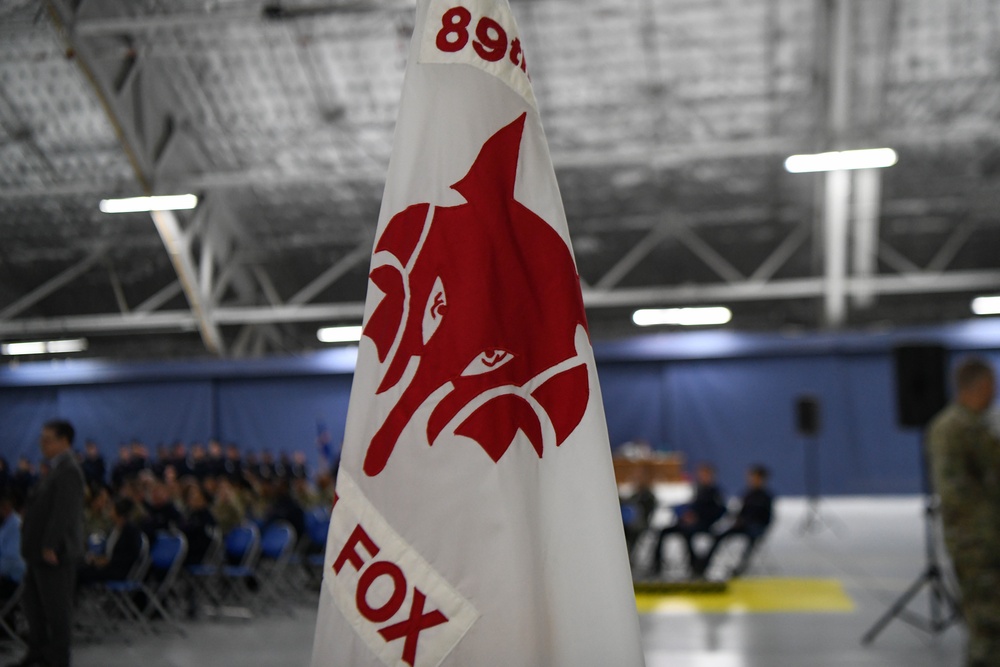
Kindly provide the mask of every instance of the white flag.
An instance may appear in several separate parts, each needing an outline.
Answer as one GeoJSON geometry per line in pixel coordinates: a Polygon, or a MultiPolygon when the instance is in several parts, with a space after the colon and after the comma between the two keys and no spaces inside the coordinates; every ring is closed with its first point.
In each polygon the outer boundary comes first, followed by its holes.
{"type": "Polygon", "coordinates": [[[531,87],[524,51],[507,0],[420,0],[372,261],[364,327],[353,386],[329,537],[312,661],[313,667],[397,666],[630,667],[644,663],[603,409],[563,207],[531,87]]]}

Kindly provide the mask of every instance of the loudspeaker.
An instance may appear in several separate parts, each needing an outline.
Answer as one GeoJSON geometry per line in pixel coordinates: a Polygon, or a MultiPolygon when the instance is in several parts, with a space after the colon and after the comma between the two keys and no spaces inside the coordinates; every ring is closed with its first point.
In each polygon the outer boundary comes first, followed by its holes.
{"type": "Polygon", "coordinates": [[[899,425],[924,427],[947,404],[946,351],[944,347],[939,345],[907,345],[894,348],[893,353],[895,368],[897,399],[897,416],[899,425]]]}
{"type": "Polygon", "coordinates": [[[818,398],[814,396],[805,395],[797,398],[795,405],[796,424],[798,432],[803,435],[812,436],[816,435],[819,431],[820,427],[820,419],[819,410],[820,406],[818,398]]]}

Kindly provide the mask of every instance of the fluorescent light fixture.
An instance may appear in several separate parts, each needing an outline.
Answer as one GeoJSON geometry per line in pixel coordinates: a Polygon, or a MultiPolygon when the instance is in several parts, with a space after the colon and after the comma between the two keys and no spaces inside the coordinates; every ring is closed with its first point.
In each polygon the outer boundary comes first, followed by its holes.
{"type": "Polygon", "coordinates": [[[51,341],[46,343],[47,353],[68,353],[81,352],[87,350],[88,344],[86,339],[68,339],[51,341]]]}
{"type": "Polygon", "coordinates": [[[632,318],[634,323],[639,326],[673,325],[688,326],[697,326],[725,324],[732,319],[732,312],[727,307],[688,307],[684,308],[656,309],[643,309],[635,311],[632,318]]]}
{"type": "Polygon", "coordinates": [[[785,169],[791,173],[819,172],[890,167],[897,163],[898,157],[895,151],[890,148],[876,148],[872,149],[850,150],[811,154],[792,155],[785,160],[785,169]]]}
{"type": "Polygon", "coordinates": [[[16,356],[46,354],[57,354],[79,352],[85,351],[88,346],[87,339],[67,339],[63,340],[19,342],[15,343],[7,343],[0,345],[0,353],[9,356],[16,356]]]}
{"type": "Polygon", "coordinates": [[[198,202],[197,196],[190,194],[177,195],[140,197],[120,199],[105,199],[100,201],[100,210],[105,213],[118,213],[141,212],[168,210],[187,210],[195,208],[198,202]]]}
{"type": "Polygon", "coordinates": [[[42,354],[46,354],[46,343],[43,341],[35,342],[24,342],[3,344],[0,348],[4,355],[12,356],[42,354]]]}
{"type": "Polygon", "coordinates": [[[971,303],[971,308],[974,314],[983,316],[990,315],[1000,315],[1000,296],[981,296],[973,299],[971,303]]]}
{"type": "Polygon", "coordinates": [[[317,332],[317,338],[322,342],[328,343],[347,342],[355,342],[360,341],[362,330],[362,326],[359,325],[355,326],[345,326],[321,328],[317,332]]]}

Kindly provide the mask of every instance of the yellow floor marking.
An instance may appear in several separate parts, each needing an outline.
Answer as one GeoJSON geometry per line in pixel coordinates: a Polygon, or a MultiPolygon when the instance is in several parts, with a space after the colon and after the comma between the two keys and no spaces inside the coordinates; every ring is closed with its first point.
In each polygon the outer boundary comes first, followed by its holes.
{"type": "Polygon", "coordinates": [[[637,606],[640,613],[670,614],[675,613],[719,613],[848,612],[854,611],[854,604],[844,591],[840,582],[834,579],[755,578],[732,580],[726,591],[715,593],[675,593],[663,594],[641,593],[636,595],[637,606]]]}

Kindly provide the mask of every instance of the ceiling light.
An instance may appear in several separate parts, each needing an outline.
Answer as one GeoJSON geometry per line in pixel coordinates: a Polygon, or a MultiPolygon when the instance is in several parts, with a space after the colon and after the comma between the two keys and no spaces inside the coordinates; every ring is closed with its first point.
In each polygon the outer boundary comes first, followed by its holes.
{"type": "Polygon", "coordinates": [[[14,343],[7,343],[0,345],[0,353],[9,356],[16,356],[46,354],[59,354],[85,351],[88,346],[87,339],[67,339],[65,340],[20,342],[14,343]]]}
{"type": "Polygon", "coordinates": [[[634,323],[639,326],[673,325],[688,326],[699,326],[725,324],[732,319],[732,312],[727,307],[689,307],[685,308],[655,309],[643,309],[635,311],[632,318],[634,323]]]}
{"type": "Polygon", "coordinates": [[[118,213],[141,212],[171,210],[187,210],[195,208],[198,202],[197,196],[190,194],[177,195],[140,197],[120,199],[105,199],[100,201],[100,210],[105,213],[118,213]]]}
{"type": "Polygon", "coordinates": [[[816,154],[805,154],[789,156],[785,161],[785,169],[791,173],[820,172],[843,170],[882,168],[893,166],[897,162],[898,156],[892,148],[877,148],[867,149],[829,152],[816,154]]]}
{"type": "Polygon", "coordinates": [[[1000,296],[983,296],[972,299],[971,308],[976,315],[986,316],[984,315],[1000,315],[1000,296]]]}
{"type": "Polygon", "coordinates": [[[355,326],[345,326],[321,328],[317,332],[317,338],[322,342],[328,343],[347,342],[355,342],[360,341],[362,330],[362,326],[359,325],[355,326]]]}

